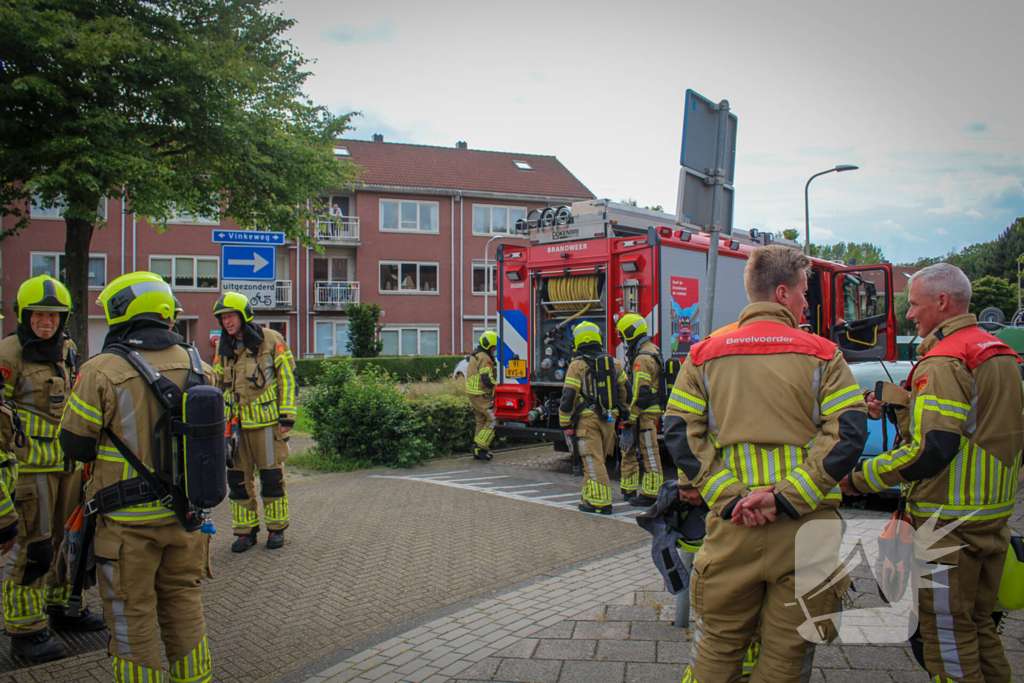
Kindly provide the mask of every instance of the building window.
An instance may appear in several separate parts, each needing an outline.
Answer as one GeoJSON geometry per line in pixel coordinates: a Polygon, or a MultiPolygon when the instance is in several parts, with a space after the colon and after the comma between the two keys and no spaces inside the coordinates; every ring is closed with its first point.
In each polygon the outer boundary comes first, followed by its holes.
{"type": "MultiPolygon", "coordinates": [[[[66,203],[62,196],[58,196],[56,204],[42,208],[40,196],[34,195],[32,199],[32,204],[30,213],[32,218],[57,219],[63,220],[63,214],[66,208],[66,203]]],[[[107,199],[101,199],[97,210],[100,220],[106,221],[107,215],[107,199]]]]}
{"type": "Polygon", "coordinates": [[[334,152],[335,156],[346,157],[350,156],[350,153],[347,147],[338,147],[334,148],[334,152]]]}
{"type": "Polygon", "coordinates": [[[438,217],[438,202],[425,202],[390,200],[380,200],[380,229],[384,231],[439,233],[438,217]]]}
{"type": "Polygon", "coordinates": [[[438,342],[439,334],[438,329],[434,328],[404,327],[405,326],[393,327],[389,326],[381,331],[381,340],[384,345],[381,354],[395,356],[438,355],[438,342]]]}
{"type": "Polygon", "coordinates": [[[379,287],[381,292],[419,293],[438,294],[438,263],[396,262],[380,261],[379,287]]]}
{"type": "MultiPolygon", "coordinates": [[[[45,274],[62,281],[66,280],[66,273],[65,254],[52,252],[31,252],[30,257],[31,277],[45,274]]],[[[88,287],[95,289],[105,287],[107,283],[106,276],[106,254],[90,254],[88,268],[88,287]]]]}
{"type": "Polygon", "coordinates": [[[496,265],[494,261],[473,260],[472,265],[472,290],[474,294],[497,294],[496,275],[496,265]]]}
{"type": "Polygon", "coordinates": [[[349,282],[349,258],[345,257],[328,257],[322,258],[314,257],[312,263],[313,281],[341,282],[349,282]]]}
{"type": "Polygon", "coordinates": [[[282,335],[286,343],[290,345],[290,341],[288,331],[288,321],[284,319],[276,319],[272,320],[262,319],[254,319],[254,322],[263,328],[273,330],[282,335]]]}
{"type": "Polygon", "coordinates": [[[512,161],[516,167],[521,170],[533,170],[532,166],[528,162],[519,160],[512,161]]]}
{"type": "Polygon", "coordinates": [[[349,325],[348,321],[316,321],[315,326],[315,352],[324,356],[345,355],[350,355],[348,348],[349,337],[348,333],[349,325]]]}
{"type": "Polygon", "coordinates": [[[172,207],[172,215],[165,221],[169,224],[204,225],[220,225],[220,221],[219,217],[211,218],[197,215],[182,211],[178,211],[172,207]]]}
{"type": "Polygon", "coordinates": [[[150,256],[150,271],[159,275],[174,289],[197,289],[206,290],[218,288],[218,259],[213,257],[169,256],[150,256]]]}
{"type": "Polygon", "coordinates": [[[473,234],[503,234],[513,232],[516,221],[520,219],[525,219],[527,212],[525,207],[494,206],[474,204],[473,211],[473,234]]]}

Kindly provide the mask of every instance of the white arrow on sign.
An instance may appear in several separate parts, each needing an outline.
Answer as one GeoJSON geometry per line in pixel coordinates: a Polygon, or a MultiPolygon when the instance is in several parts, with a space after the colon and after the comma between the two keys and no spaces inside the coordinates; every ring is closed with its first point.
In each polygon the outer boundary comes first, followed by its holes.
{"type": "Polygon", "coordinates": [[[248,265],[253,267],[253,273],[257,272],[270,263],[262,257],[261,257],[259,253],[253,253],[253,259],[228,259],[228,265],[248,265]]]}

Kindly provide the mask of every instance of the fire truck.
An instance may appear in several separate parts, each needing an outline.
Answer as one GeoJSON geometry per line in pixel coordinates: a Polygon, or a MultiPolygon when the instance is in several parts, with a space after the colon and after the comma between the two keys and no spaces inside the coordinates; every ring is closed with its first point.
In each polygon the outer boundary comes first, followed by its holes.
{"type": "MultiPolygon", "coordinates": [[[[604,200],[593,200],[533,211],[515,227],[524,244],[503,243],[497,249],[497,331],[500,341],[496,359],[495,413],[498,433],[519,438],[554,441],[557,448],[565,444],[558,422],[558,408],[565,372],[573,357],[571,334],[573,326],[585,320],[599,325],[608,353],[624,361],[625,349],[615,334],[616,316],[629,312],[644,316],[652,340],[661,348],[663,357],[685,358],[691,346],[722,326],[736,322],[747,301],[743,281],[743,269],[753,248],[774,241],[771,235],[751,231],[720,238],[712,323],[710,330],[700,328],[701,308],[707,298],[706,276],[710,237],[705,233],[676,225],[674,216],[604,200]]],[[[836,342],[849,362],[897,359],[892,270],[889,264],[859,266],[813,259],[804,329],[836,342]]]]}

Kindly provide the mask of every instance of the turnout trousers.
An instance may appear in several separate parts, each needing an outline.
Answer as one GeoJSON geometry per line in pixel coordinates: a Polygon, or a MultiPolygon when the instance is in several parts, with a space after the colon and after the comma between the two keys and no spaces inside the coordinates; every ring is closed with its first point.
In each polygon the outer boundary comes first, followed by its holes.
{"type": "Polygon", "coordinates": [[[576,431],[576,444],[584,473],[584,484],[582,492],[582,499],[596,507],[612,505],[610,482],[607,472],[605,461],[614,451],[615,438],[614,423],[600,421],[592,415],[585,415],[580,417],[576,431]]]}
{"type": "Polygon", "coordinates": [[[281,531],[289,526],[289,508],[283,473],[283,464],[289,455],[288,438],[281,434],[277,424],[265,427],[249,429],[243,428],[240,432],[238,452],[227,474],[232,515],[232,526],[234,535],[245,535],[256,532],[259,527],[258,507],[255,494],[255,477],[258,470],[264,508],[265,524],[268,531],[281,531]]]}
{"type": "Polygon", "coordinates": [[[478,449],[488,450],[495,436],[494,429],[496,420],[494,413],[492,400],[487,396],[471,395],[470,402],[475,416],[475,433],[474,444],[478,449]]]}
{"type": "Polygon", "coordinates": [[[643,495],[656,498],[664,479],[657,436],[658,418],[641,415],[635,424],[636,434],[633,450],[622,454],[621,471],[621,488],[630,492],[636,491],[638,487],[643,495]]]}
{"type": "Polygon", "coordinates": [[[14,496],[19,522],[17,542],[7,559],[3,580],[4,623],[6,632],[10,634],[31,634],[46,627],[46,608],[65,608],[70,594],[70,585],[57,580],[56,557],[63,539],[65,523],[80,500],[82,488],[82,471],[74,472],[20,472],[14,496]]]}
{"type": "Polygon", "coordinates": [[[923,564],[915,574],[931,581],[932,587],[918,586],[918,614],[926,667],[934,682],[1007,683],[1011,680],[1011,669],[992,616],[996,603],[1010,536],[1009,528],[1005,528],[1000,532],[980,534],[960,529],[951,532],[942,542],[965,546],[931,563],[923,564]]]}
{"type": "Polygon", "coordinates": [[[826,507],[794,521],[782,512],[776,522],[753,528],[735,526],[715,513],[707,517],[708,536],[695,558],[691,587],[691,602],[697,615],[693,645],[682,683],[737,683],[744,674],[744,664],[753,665],[749,680],[753,683],[785,683],[810,681],[815,645],[797,631],[815,633],[820,640],[831,643],[838,631],[832,619],[816,620],[817,630],[807,622],[812,619],[841,612],[841,597],[851,583],[848,577],[818,594],[817,590],[824,582],[815,579],[815,586],[797,588],[797,566],[812,566],[811,577],[829,577],[839,571],[840,518],[837,512],[826,507]],[[796,556],[797,532],[807,524],[819,521],[833,521],[809,555],[801,542],[802,559],[796,556]],[[759,653],[755,645],[760,638],[759,653]]]}
{"type": "Polygon", "coordinates": [[[108,649],[114,671],[114,683],[161,683],[165,681],[160,654],[160,641],[163,642],[169,664],[169,680],[173,683],[205,683],[212,680],[210,656],[201,601],[202,579],[209,576],[209,535],[198,531],[187,532],[174,517],[169,523],[156,526],[130,526],[101,517],[97,518],[94,544],[97,566],[98,591],[103,601],[103,617],[111,633],[108,649]]]}

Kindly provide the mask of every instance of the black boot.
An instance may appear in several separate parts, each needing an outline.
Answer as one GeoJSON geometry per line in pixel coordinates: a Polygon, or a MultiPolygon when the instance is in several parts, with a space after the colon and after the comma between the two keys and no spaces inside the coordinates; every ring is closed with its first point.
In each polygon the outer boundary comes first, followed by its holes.
{"type": "Polygon", "coordinates": [[[279,531],[270,531],[266,547],[269,549],[278,549],[284,546],[284,529],[279,531]]]}
{"type": "Polygon", "coordinates": [[[647,496],[639,492],[636,495],[628,500],[629,505],[637,507],[649,508],[657,503],[657,499],[647,496]]]}
{"type": "Polygon", "coordinates": [[[624,501],[628,502],[630,498],[634,496],[636,492],[625,489],[619,489],[624,501]]]}
{"type": "Polygon", "coordinates": [[[247,535],[238,535],[232,544],[231,547],[232,552],[239,553],[244,552],[257,543],[257,532],[255,531],[247,535]]]}
{"type": "Polygon", "coordinates": [[[592,505],[589,501],[583,501],[578,506],[579,510],[586,513],[597,513],[605,515],[608,515],[612,514],[612,505],[600,506],[600,507],[592,505]]]}
{"type": "Polygon", "coordinates": [[[31,634],[17,635],[11,635],[11,651],[12,655],[20,656],[32,663],[40,663],[52,661],[67,657],[69,653],[65,645],[53,638],[48,628],[43,628],[42,630],[31,634]]]}
{"type": "Polygon", "coordinates": [[[63,608],[58,606],[51,606],[46,609],[50,628],[55,631],[71,631],[84,632],[101,630],[106,627],[102,615],[90,612],[88,607],[84,607],[78,616],[67,616],[63,608]]]}
{"type": "Polygon", "coordinates": [[[490,461],[493,457],[490,452],[486,449],[479,447],[475,447],[474,452],[474,459],[486,461],[490,461]]]}

